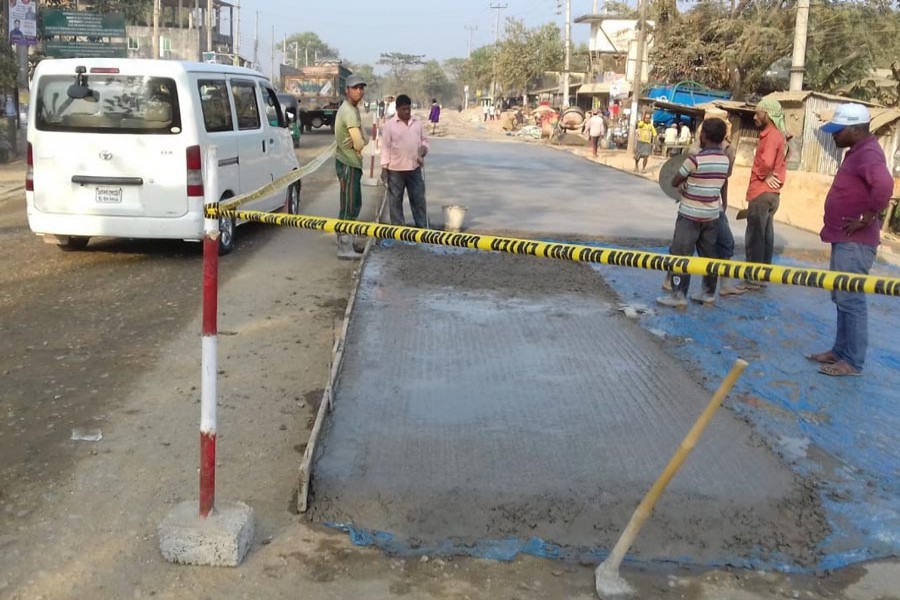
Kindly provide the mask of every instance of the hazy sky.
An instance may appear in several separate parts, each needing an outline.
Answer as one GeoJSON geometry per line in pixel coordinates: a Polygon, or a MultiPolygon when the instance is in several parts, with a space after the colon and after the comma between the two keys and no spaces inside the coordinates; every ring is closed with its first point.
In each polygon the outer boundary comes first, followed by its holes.
{"type": "MultiPolygon", "coordinates": [[[[565,0],[384,0],[320,0],[316,2],[305,0],[241,0],[241,50],[243,55],[252,59],[256,12],[259,11],[259,61],[264,72],[270,73],[272,28],[274,24],[277,49],[276,63],[280,58],[280,47],[283,36],[312,30],[326,43],[338,50],[342,56],[352,62],[374,64],[382,52],[399,52],[425,55],[427,59],[444,60],[448,58],[466,56],[470,35],[466,27],[477,27],[472,33],[472,49],[494,42],[497,11],[490,8],[491,4],[507,4],[507,8],[501,11],[501,31],[507,16],[523,20],[529,28],[553,21],[564,31],[565,0]]],[[[571,0],[573,18],[592,12],[594,0],[571,0]]],[[[587,42],[590,26],[583,24],[572,24],[572,35],[574,44],[587,42]]]]}

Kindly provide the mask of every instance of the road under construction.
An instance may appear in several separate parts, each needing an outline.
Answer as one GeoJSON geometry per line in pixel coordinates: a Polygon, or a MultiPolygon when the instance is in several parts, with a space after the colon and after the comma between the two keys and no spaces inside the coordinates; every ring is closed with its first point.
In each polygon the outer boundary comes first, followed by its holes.
{"type": "MultiPolygon", "coordinates": [[[[634,559],[698,565],[731,565],[792,571],[818,571],[897,553],[898,478],[892,449],[898,429],[891,391],[900,382],[890,332],[896,324],[895,298],[870,297],[870,319],[883,325],[873,328],[867,377],[852,380],[828,380],[807,365],[803,353],[828,344],[834,312],[823,290],[773,284],[760,293],[682,312],[649,309],[660,282],[659,272],[383,240],[371,249],[363,266],[324,429],[313,457],[310,512],[313,519],[348,532],[354,541],[401,554],[462,554],[509,560],[518,553],[586,560],[601,560],[736,356],[751,362],[746,374],[668,490],[632,551],[634,559]]],[[[578,207],[553,206],[522,170],[497,176],[519,180],[513,199],[478,194],[478,183],[514,160],[519,149],[498,153],[486,143],[480,156],[445,140],[428,176],[430,196],[453,198],[458,178],[468,172],[474,188],[465,200],[481,232],[513,233],[538,240],[573,239],[611,248],[664,253],[674,211],[660,192],[619,172],[603,169],[603,189],[573,189],[578,207]],[[610,217],[598,223],[578,217],[586,207],[610,217]],[[618,201],[616,189],[632,187],[628,200],[618,201]]],[[[777,266],[799,271],[822,264],[816,238],[784,227],[777,266]]],[[[561,153],[542,162],[565,161],[577,182],[579,166],[561,153]]],[[[888,282],[898,275],[895,267],[878,266],[888,282]]]]}

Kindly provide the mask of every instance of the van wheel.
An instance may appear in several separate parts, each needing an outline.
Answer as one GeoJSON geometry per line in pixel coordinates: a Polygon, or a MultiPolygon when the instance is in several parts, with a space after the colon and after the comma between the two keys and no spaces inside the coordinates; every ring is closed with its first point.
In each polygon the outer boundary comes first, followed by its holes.
{"type": "Polygon", "coordinates": [[[85,249],[88,244],[90,238],[81,236],[68,236],[65,240],[58,243],[59,248],[64,251],[79,251],[85,249]]]}
{"type": "Polygon", "coordinates": [[[286,204],[286,210],[287,214],[296,215],[300,213],[300,183],[294,183],[288,189],[288,196],[286,204]]]}
{"type": "Polygon", "coordinates": [[[229,254],[234,248],[235,223],[233,216],[223,216],[225,215],[219,217],[219,239],[218,241],[219,255],[222,256],[229,254]]]}
{"type": "Polygon", "coordinates": [[[311,126],[316,129],[317,129],[323,126],[324,122],[322,118],[317,116],[318,117],[313,117],[311,121],[311,126]]]}

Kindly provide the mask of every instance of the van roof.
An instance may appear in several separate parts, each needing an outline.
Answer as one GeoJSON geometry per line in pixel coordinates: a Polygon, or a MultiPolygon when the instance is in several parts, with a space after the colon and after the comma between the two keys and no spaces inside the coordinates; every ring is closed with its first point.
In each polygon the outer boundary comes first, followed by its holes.
{"type": "Polygon", "coordinates": [[[148,75],[169,76],[176,72],[191,73],[217,73],[240,74],[268,80],[267,76],[257,71],[242,67],[213,63],[205,63],[193,61],[185,61],[115,58],[71,58],[67,59],[44,59],[38,64],[36,74],[70,74],[74,76],[76,66],[83,66],[87,68],[90,76],[90,68],[119,68],[124,73],[133,73],[138,70],[148,75]]]}

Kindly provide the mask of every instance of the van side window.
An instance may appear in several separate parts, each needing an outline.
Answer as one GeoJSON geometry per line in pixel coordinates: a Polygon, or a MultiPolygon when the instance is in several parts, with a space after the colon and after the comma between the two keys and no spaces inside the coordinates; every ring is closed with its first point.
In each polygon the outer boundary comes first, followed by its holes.
{"type": "Polygon", "coordinates": [[[228,98],[227,86],[225,80],[199,80],[198,85],[205,128],[207,132],[213,132],[234,131],[231,108],[228,98]]]}
{"type": "Polygon", "coordinates": [[[261,90],[266,103],[266,118],[271,126],[284,128],[288,126],[282,111],[281,104],[275,91],[269,87],[261,85],[261,90]]]}
{"type": "Polygon", "coordinates": [[[232,93],[236,110],[239,130],[252,130],[261,128],[261,124],[256,94],[256,87],[252,82],[238,81],[232,81],[232,93]]]}

